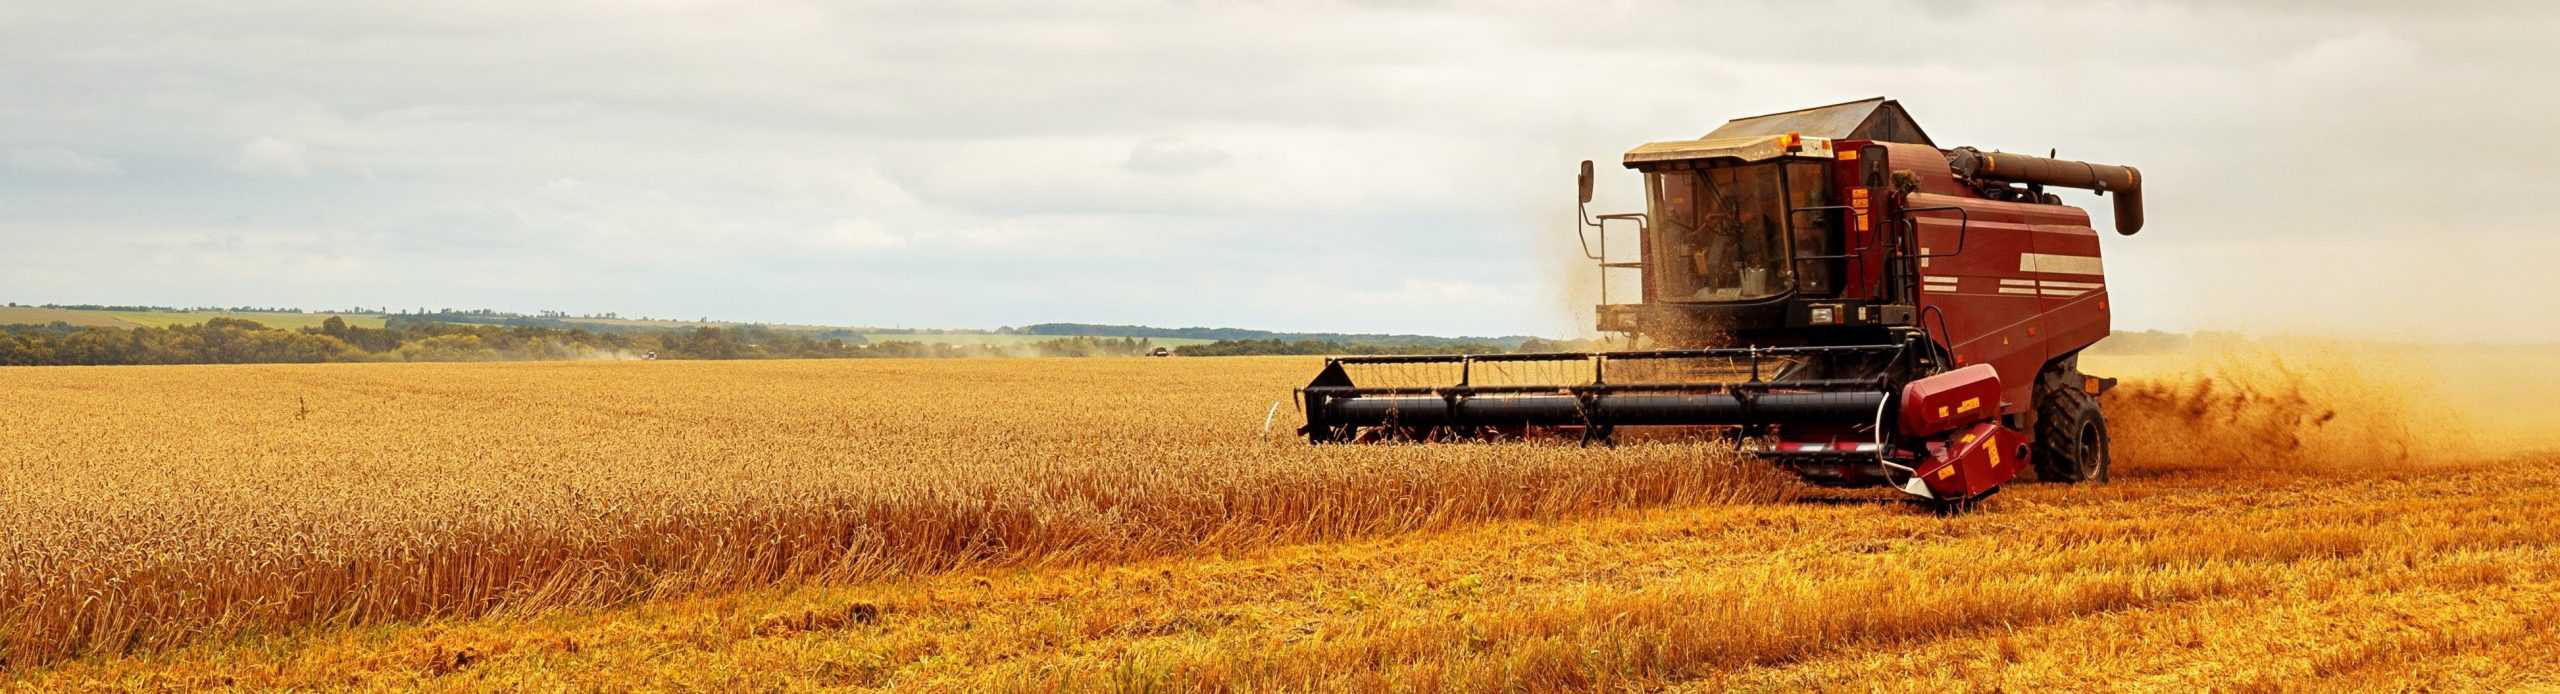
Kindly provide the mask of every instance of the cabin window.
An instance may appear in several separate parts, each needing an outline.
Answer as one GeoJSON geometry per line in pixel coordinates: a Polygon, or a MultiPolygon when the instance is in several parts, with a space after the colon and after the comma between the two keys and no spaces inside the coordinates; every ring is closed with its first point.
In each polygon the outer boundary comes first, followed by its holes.
{"type": "Polygon", "coordinates": [[[1833,255],[1828,220],[1837,215],[1800,214],[1790,223],[1788,209],[1826,205],[1827,181],[1818,162],[1771,162],[1686,170],[1657,171],[1647,175],[1654,229],[1650,267],[1659,301],[1746,301],[1783,295],[1802,286],[1808,291],[1829,292],[1833,282],[1828,262],[1802,262],[1802,278],[1791,259],[1797,255],[1833,255]]]}

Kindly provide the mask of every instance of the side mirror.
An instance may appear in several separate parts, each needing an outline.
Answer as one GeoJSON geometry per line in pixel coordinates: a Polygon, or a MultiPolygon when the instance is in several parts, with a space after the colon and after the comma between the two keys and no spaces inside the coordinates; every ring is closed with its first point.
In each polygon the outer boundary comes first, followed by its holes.
{"type": "Polygon", "coordinates": [[[1592,200],[1594,189],[1594,168],[1592,160],[1583,160],[1580,164],[1578,182],[1580,202],[1586,204],[1592,200]]]}

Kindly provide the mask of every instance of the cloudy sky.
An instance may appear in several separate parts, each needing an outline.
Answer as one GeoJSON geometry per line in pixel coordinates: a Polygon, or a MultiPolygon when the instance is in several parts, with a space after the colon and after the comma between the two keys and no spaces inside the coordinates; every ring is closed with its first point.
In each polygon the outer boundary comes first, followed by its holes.
{"type": "Polygon", "coordinates": [[[0,3],[0,298],[27,303],[465,307],[916,327],[1070,321],[1456,334],[1567,333],[1586,322],[1591,272],[1572,258],[1572,168],[1585,157],[1604,163],[1600,208],[1634,209],[1639,181],[1609,162],[1635,143],[1697,136],[1729,117],[1879,95],[1900,98],[1938,141],[2139,165],[2150,187],[2147,231],[2105,240],[2120,326],[2557,340],[2549,265],[2560,253],[2545,199],[2560,164],[2551,42],[2560,14],[2540,4],[2409,7],[2377,1],[2312,12],[2269,3],[1608,4],[1590,8],[1310,4],[1038,5],[644,2],[273,3],[251,0],[212,9],[99,2],[0,3]]]}

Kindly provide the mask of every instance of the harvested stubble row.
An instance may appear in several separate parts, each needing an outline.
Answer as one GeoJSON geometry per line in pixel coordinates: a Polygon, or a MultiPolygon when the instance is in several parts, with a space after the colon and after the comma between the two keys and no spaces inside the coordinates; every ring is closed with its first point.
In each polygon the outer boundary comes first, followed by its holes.
{"type": "Polygon", "coordinates": [[[1560,445],[1309,447],[1290,439],[1287,406],[1267,439],[1260,431],[1268,406],[1314,366],[1302,359],[368,365],[0,369],[0,659],[20,667],[87,653],[139,651],[244,631],[594,605],[797,581],[850,581],[979,565],[1075,563],[1325,540],[1448,526],[1475,519],[1583,516],[1628,507],[1779,498],[1790,488],[1766,471],[1695,444],[1647,444],[1593,451],[1560,445]]]}

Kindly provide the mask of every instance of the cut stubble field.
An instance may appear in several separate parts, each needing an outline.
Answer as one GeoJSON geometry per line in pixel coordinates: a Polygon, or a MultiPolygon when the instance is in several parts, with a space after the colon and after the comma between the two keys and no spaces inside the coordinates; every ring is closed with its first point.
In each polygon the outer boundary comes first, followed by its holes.
{"type": "Polygon", "coordinates": [[[2533,420],[2505,410],[2483,434],[2461,388],[2518,392],[2513,379],[2470,381],[2438,353],[2393,355],[2385,368],[2349,367],[2315,349],[2220,360],[2119,360],[2117,483],[2103,486],[2018,485],[1976,514],[1941,518],[1875,493],[1806,491],[1709,443],[1670,441],[1597,449],[1542,444],[1310,447],[1286,436],[1296,414],[1284,403],[1266,436],[1264,415],[1315,367],[1305,358],[62,368],[0,371],[0,652],[17,687],[745,688],[860,686],[905,689],[1487,689],[2272,685],[2516,686],[2554,683],[2542,657],[2560,620],[2560,530],[2539,520],[2560,494],[2533,420]]]}

